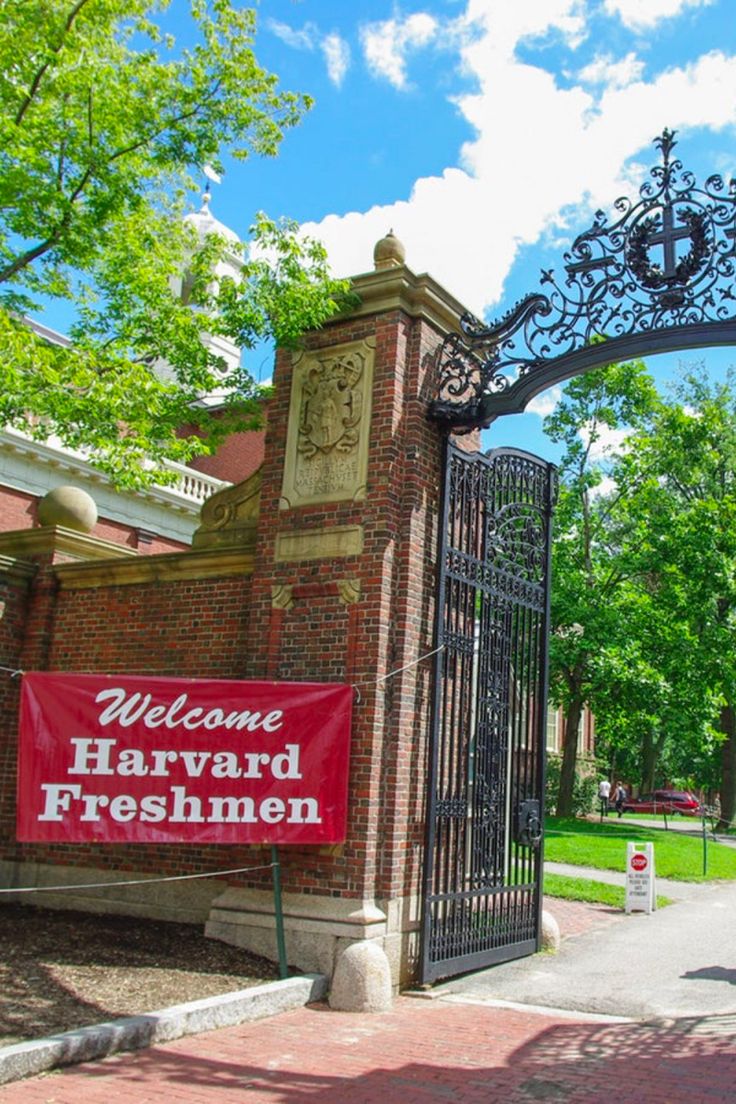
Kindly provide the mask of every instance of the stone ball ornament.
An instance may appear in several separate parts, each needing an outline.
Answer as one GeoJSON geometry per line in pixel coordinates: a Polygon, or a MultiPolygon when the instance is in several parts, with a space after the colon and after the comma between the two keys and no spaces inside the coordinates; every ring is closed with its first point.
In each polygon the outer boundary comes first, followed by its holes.
{"type": "Polygon", "coordinates": [[[58,526],[84,533],[90,533],[96,524],[98,515],[97,508],[93,498],[85,490],[72,486],[59,486],[49,491],[38,503],[38,518],[43,526],[58,526]]]}

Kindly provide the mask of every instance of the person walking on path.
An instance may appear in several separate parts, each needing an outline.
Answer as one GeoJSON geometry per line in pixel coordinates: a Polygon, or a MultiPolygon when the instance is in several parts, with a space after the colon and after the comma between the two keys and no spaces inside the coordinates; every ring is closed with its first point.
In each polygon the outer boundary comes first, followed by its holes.
{"type": "Polygon", "coordinates": [[[598,796],[600,803],[601,819],[604,815],[608,815],[611,789],[611,783],[605,778],[599,783],[598,796]]]}
{"type": "Polygon", "coordinates": [[[621,818],[623,813],[623,808],[628,796],[626,788],[623,783],[619,781],[616,785],[614,793],[614,801],[616,810],[619,818],[621,818]]]}

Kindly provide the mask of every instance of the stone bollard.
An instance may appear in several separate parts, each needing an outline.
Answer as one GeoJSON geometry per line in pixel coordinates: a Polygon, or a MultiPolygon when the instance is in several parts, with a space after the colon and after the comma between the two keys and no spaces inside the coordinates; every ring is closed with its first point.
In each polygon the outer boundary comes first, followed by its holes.
{"type": "Polygon", "coordinates": [[[542,911],[541,946],[543,950],[555,952],[559,951],[561,939],[559,926],[553,915],[546,911],[542,911]]]}
{"type": "Polygon", "coordinates": [[[339,957],[332,979],[329,1001],[330,1007],[334,1010],[372,1013],[389,1011],[392,1005],[390,968],[387,956],[377,942],[362,941],[349,945],[339,957]]]}

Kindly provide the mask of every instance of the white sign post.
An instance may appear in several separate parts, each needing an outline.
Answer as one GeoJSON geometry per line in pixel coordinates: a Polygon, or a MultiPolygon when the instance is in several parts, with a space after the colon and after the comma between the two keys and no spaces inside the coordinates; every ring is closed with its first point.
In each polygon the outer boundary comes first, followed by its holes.
{"type": "Polygon", "coordinates": [[[650,913],[656,909],[654,847],[651,842],[640,844],[627,842],[625,913],[640,911],[650,913]]]}

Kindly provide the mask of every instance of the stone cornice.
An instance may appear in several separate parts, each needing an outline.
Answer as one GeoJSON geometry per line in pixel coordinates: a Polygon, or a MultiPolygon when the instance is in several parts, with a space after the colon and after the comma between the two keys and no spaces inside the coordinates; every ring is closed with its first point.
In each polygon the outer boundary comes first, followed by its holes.
{"type": "Polygon", "coordinates": [[[201,507],[211,494],[226,487],[228,483],[183,465],[171,463],[166,466],[177,476],[176,484],[168,486],[155,485],[135,492],[116,489],[105,473],[95,468],[89,457],[81,451],[69,449],[53,441],[37,441],[16,429],[0,429],[0,465],[3,485],[40,498],[53,488],[68,483],[88,492],[97,504],[99,516],[130,527],[153,531],[165,538],[188,545],[199,520],[201,507]]]}
{"type": "Polygon", "coordinates": [[[8,555],[0,554],[0,577],[14,583],[28,584],[36,573],[38,569],[38,565],[34,563],[13,557],[8,555]]]}
{"type": "Polygon", "coordinates": [[[94,537],[60,526],[45,526],[32,529],[12,531],[0,534],[0,554],[13,557],[28,558],[43,556],[49,557],[60,554],[84,561],[137,557],[136,551],[120,544],[94,537]]]}
{"type": "Polygon", "coordinates": [[[443,333],[459,330],[461,317],[468,309],[428,274],[415,275],[406,265],[391,268],[358,275],[352,279],[352,288],[360,298],[359,305],[345,315],[338,316],[333,320],[338,322],[347,317],[357,317],[400,309],[410,316],[425,318],[443,333]]]}
{"type": "Polygon", "coordinates": [[[62,589],[70,589],[138,585],[150,583],[164,583],[232,576],[247,576],[253,573],[255,562],[254,553],[236,549],[216,549],[199,552],[193,551],[146,556],[137,556],[133,559],[91,563],[71,563],[56,565],[54,571],[62,589]]]}

